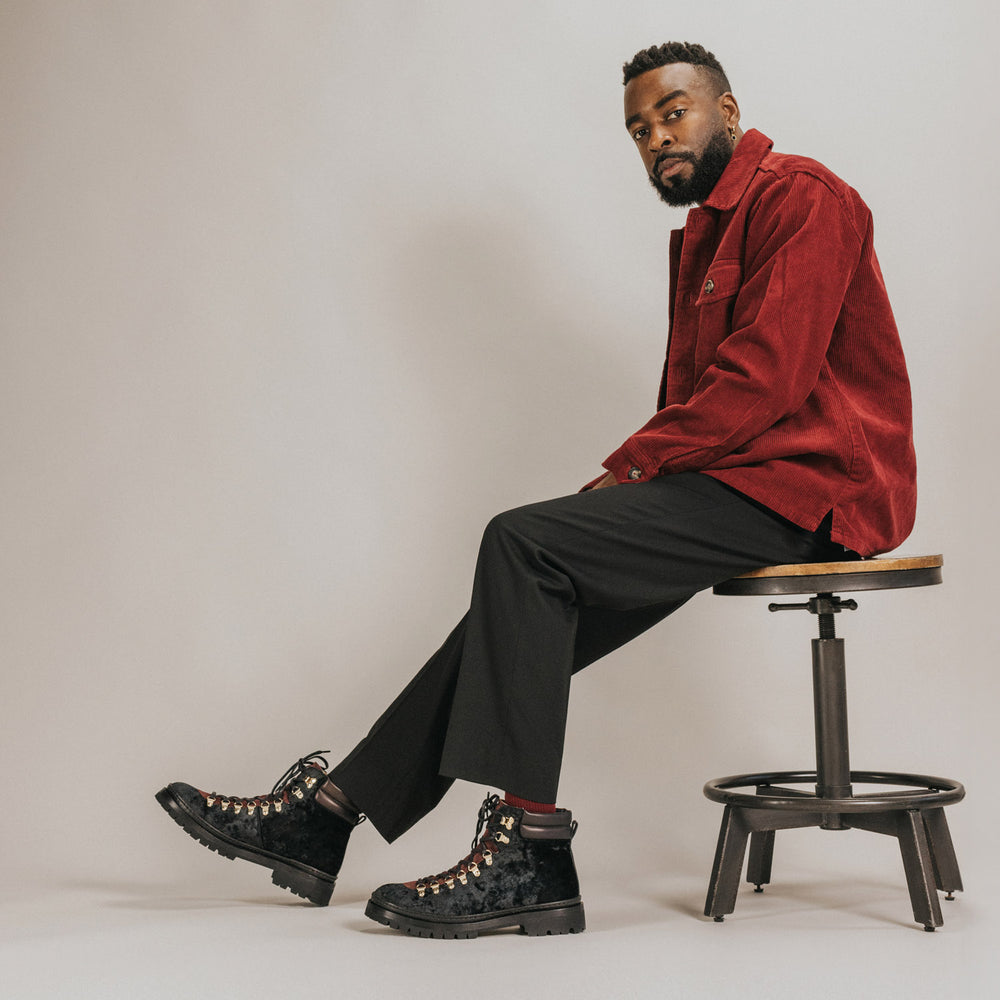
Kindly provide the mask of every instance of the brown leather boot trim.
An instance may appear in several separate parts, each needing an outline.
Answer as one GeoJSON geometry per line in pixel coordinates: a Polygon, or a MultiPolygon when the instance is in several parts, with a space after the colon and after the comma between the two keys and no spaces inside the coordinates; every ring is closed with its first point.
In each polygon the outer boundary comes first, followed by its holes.
{"type": "Polygon", "coordinates": [[[330,779],[326,779],[317,789],[315,795],[315,800],[319,805],[353,825],[357,825],[360,820],[360,814],[342,801],[343,793],[330,779]]]}
{"type": "Polygon", "coordinates": [[[552,813],[539,813],[523,811],[520,826],[520,833],[526,840],[567,840],[572,838],[574,832],[573,827],[571,810],[559,809],[552,813]]]}

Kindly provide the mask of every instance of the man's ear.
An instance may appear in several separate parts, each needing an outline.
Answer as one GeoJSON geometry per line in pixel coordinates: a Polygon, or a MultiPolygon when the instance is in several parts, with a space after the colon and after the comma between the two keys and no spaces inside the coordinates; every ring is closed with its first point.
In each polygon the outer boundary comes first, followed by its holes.
{"type": "Polygon", "coordinates": [[[740,111],[736,100],[731,92],[726,92],[718,97],[718,105],[723,118],[724,122],[727,127],[737,127],[740,120],[740,111]]]}

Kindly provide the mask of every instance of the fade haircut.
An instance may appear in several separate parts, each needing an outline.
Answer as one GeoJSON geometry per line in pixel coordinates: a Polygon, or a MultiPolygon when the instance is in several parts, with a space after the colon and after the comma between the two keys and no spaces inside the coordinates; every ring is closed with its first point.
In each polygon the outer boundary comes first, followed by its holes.
{"type": "Polygon", "coordinates": [[[680,42],[668,42],[658,46],[653,46],[640,51],[628,62],[623,65],[623,84],[628,84],[630,80],[650,70],[674,63],[685,63],[699,67],[710,80],[717,92],[716,97],[731,90],[730,84],[722,67],[714,55],[699,44],[680,42]]]}

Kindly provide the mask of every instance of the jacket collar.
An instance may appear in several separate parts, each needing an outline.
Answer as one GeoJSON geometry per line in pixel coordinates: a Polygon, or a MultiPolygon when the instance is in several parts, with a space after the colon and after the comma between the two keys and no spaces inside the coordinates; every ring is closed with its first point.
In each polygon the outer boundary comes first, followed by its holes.
{"type": "Polygon", "coordinates": [[[700,206],[724,211],[734,209],[745,192],[764,158],[769,152],[773,143],[766,135],[754,129],[750,129],[739,139],[729,163],[707,199],[700,206]]]}

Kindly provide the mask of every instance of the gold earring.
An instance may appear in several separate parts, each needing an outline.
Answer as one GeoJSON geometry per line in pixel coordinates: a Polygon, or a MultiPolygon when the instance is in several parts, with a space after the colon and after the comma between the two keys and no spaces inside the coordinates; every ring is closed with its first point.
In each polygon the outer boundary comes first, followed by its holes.
{"type": "Polygon", "coordinates": [[[729,134],[731,141],[735,143],[737,141],[737,137],[736,130],[734,126],[730,125],[728,128],[729,134]]]}

